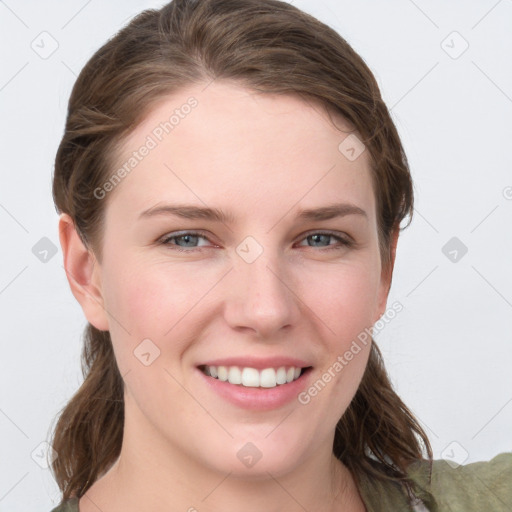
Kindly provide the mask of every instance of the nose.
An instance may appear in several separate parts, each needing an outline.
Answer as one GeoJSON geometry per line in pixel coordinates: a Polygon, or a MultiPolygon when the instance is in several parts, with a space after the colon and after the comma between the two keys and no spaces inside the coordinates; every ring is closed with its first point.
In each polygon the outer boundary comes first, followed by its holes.
{"type": "Polygon", "coordinates": [[[255,261],[249,263],[238,257],[230,274],[226,286],[228,290],[224,311],[225,319],[232,329],[239,331],[247,331],[261,339],[275,339],[285,330],[295,326],[300,316],[300,301],[294,289],[292,273],[279,256],[270,256],[270,250],[266,249],[255,261]]]}

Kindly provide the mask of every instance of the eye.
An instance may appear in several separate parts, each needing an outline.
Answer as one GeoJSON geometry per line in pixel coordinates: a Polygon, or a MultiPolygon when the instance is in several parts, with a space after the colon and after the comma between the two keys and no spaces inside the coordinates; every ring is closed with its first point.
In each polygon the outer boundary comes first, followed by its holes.
{"type": "Polygon", "coordinates": [[[172,233],[159,241],[163,245],[168,245],[171,249],[183,252],[192,252],[201,248],[193,245],[200,239],[209,241],[209,239],[203,235],[197,232],[182,232],[180,233],[172,233]],[[182,246],[171,243],[173,240],[178,241],[184,241],[184,245],[182,246]]]}
{"type": "MultiPolygon", "coordinates": [[[[322,241],[327,242],[331,239],[337,240],[339,244],[337,245],[330,245],[322,247],[326,250],[336,249],[340,249],[344,247],[351,247],[355,244],[350,239],[339,236],[334,234],[330,232],[315,232],[306,236],[303,240],[308,241],[312,241],[313,243],[322,242],[322,241]]],[[[321,248],[321,246],[315,246],[321,248]]],[[[311,245],[307,247],[312,247],[311,245]]]]}
{"type": "MultiPolygon", "coordinates": [[[[200,250],[202,246],[195,245],[202,239],[210,242],[209,238],[199,232],[189,231],[172,233],[162,238],[159,243],[167,246],[174,250],[182,252],[192,252],[200,250]]],[[[315,247],[326,250],[337,249],[341,249],[345,247],[352,247],[355,243],[351,240],[329,232],[314,232],[306,236],[301,240],[314,243],[318,243],[327,242],[328,246],[321,246],[307,245],[307,247],[315,247]],[[337,245],[328,244],[329,240],[334,240],[338,241],[337,245]]]]}

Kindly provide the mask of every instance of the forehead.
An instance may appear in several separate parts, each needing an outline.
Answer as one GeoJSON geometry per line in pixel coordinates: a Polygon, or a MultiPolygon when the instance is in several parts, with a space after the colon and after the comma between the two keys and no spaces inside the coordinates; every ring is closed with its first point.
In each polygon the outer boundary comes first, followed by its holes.
{"type": "Polygon", "coordinates": [[[339,115],[331,115],[332,121],[320,103],[302,99],[297,96],[255,92],[232,83],[213,83],[192,86],[164,99],[157,104],[125,140],[117,156],[117,168],[124,167],[131,158],[133,166],[114,192],[134,209],[142,210],[160,201],[177,199],[196,202],[225,204],[226,200],[249,214],[251,209],[265,215],[269,208],[287,209],[300,201],[302,208],[346,199],[356,204],[363,203],[369,215],[373,215],[374,205],[368,151],[363,151],[358,158],[351,160],[340,149],[340,145],[352,131],[350,125],[339,115]]]}

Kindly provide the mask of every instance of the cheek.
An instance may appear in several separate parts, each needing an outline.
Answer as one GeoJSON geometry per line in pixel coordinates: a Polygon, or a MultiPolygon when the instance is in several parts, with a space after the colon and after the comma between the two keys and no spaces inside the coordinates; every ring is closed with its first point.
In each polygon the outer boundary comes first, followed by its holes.
{"type": "MultiPolygon", "coordinates": [[[[120,357],[132,359],[123,362],[131,366],[134,350],[143,340],[150,339],[173,360],[185,351],[188,343],[201,333],[223,302],[223,296],[218,294],[222,287],[212,290],[226,271],[215,266],[209,266],[200,261],[181,265],[124,258],[122,265],[111,264],[105,267],[104,294],[106,308],[111,314],[110,331],[120,357]]],[[[290,307],[302,308],[304,314],[300,323],[308,332],[313,325],[312,336],[319,338],[316,345],[324,363],[332,363],[337,356],[344,353],[363,330],[371,326],[375,308],[377,288],[376,275],[371,263],[363,258],[356,261],[343,263],[310,262],[291,271],[286,280],[293,291],[288,298],[290,307]]]]}
{"type": "Polygon", "coordinates": [[[326,404],[337,404],[331,410],[333,420],[339,418],[350,402],[357,389],[365,369],[371,347],[371,328],[377,303],[378,283],[378,276],[369,264],[357,264],[336,268],[332,268],[324,273],[321,287],[316,274],[316,284],[308,288],[306,303],[311,304],[315,314],[321,321],[324,340],[321,368],[319,374],[310,395],[321,394],[326,404]]]}
{"type": "Polygon", "coordinates": [[[110,330],[119,364],[126,371],[133,367],[138,368],[138,361],[132,356],[146,346],[159,356],[155,361],[156,366],[178,362],[188,345],[199,335],[204,323],[207,319],[205,297],[214,284],[219,280],[218,273],[204,269],[189,269],[185,271],[182,266],[148,262],[126,261],[122,266],[112,267],[105,284],[105,300],[107,309],[111,314],[110,330]],[[145,341],[149,339],[157,348],[145,341]]]}
{"type": "Polygon", "coordinates": [[[330,334],[329,338],[340,350],[348,342],[366,328],[372,325],[378,298],[378,277],[371,265],[360,262],[349,265],[334,265],[325,268],[323,272],[311,272],[309,276],[302,274],[300,280],[301,293],[307,305],[324,324],[330,334]]]}
{"type": "Polygon", "coordinates": [[[128,331],[149,337],[154,336],[159,338],[173,327],[194,305],[209,287],[207,277],[202,278],[202,273],[191,271],[183,272],[183,268],[147,263],[141,263],[135,262],[131,264],[127,262],[118,268],[112,270],[109,274],[106,297],[109,309],[129,327],[128,331]]]}

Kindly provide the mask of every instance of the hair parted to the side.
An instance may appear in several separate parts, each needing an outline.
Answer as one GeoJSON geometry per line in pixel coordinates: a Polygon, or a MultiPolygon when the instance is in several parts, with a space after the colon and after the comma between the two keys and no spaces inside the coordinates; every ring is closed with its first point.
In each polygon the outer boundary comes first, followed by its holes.
{"type": "MultiPolygon", "coordinates": [[[[175,0],[158,10],[146,10],[135,17],[91,57],[77,79],[70,97],[65,131],[56,155],[53,183],[53,195],[57,211],[69,213],[82,240],[101,263],[102,223],[108,198],[98,199],[94,193],[115,171],[116,149],[158,101],[195,83],[207,84],[213,80],[229,80],[261,93],[296,94],[306,101],[314,100],[351,123],[370,154],[373,185],[376,199],[380,254],[383,268],[390,266],[392,236],[406,216],[413,217],[413,186],[406,157],[398,134],[373,75],[363,60],[339,34],[318,20],[287,3],[275,0],[175,0]]],[[[124,420],[123,381],[117,366],[109,333],[98,330],[89,324],[85,332],[82,359],[83,384],[62,411],[52,434],[52,445],[58,456],[50,466],[64,499],[82,496],[92,484],[108,470],[120,454],[124,420]]],[[[432,463],[432,451],[427,435],[393,389],[383,364],[379,349],[373,341],[366,369],[356,395],[337,425],[333,449],[335,455],[350,469],[358,482],[361,474],[397,481],[414,488],[406,473],[408,465],[426,457],[432,463]]]]}

